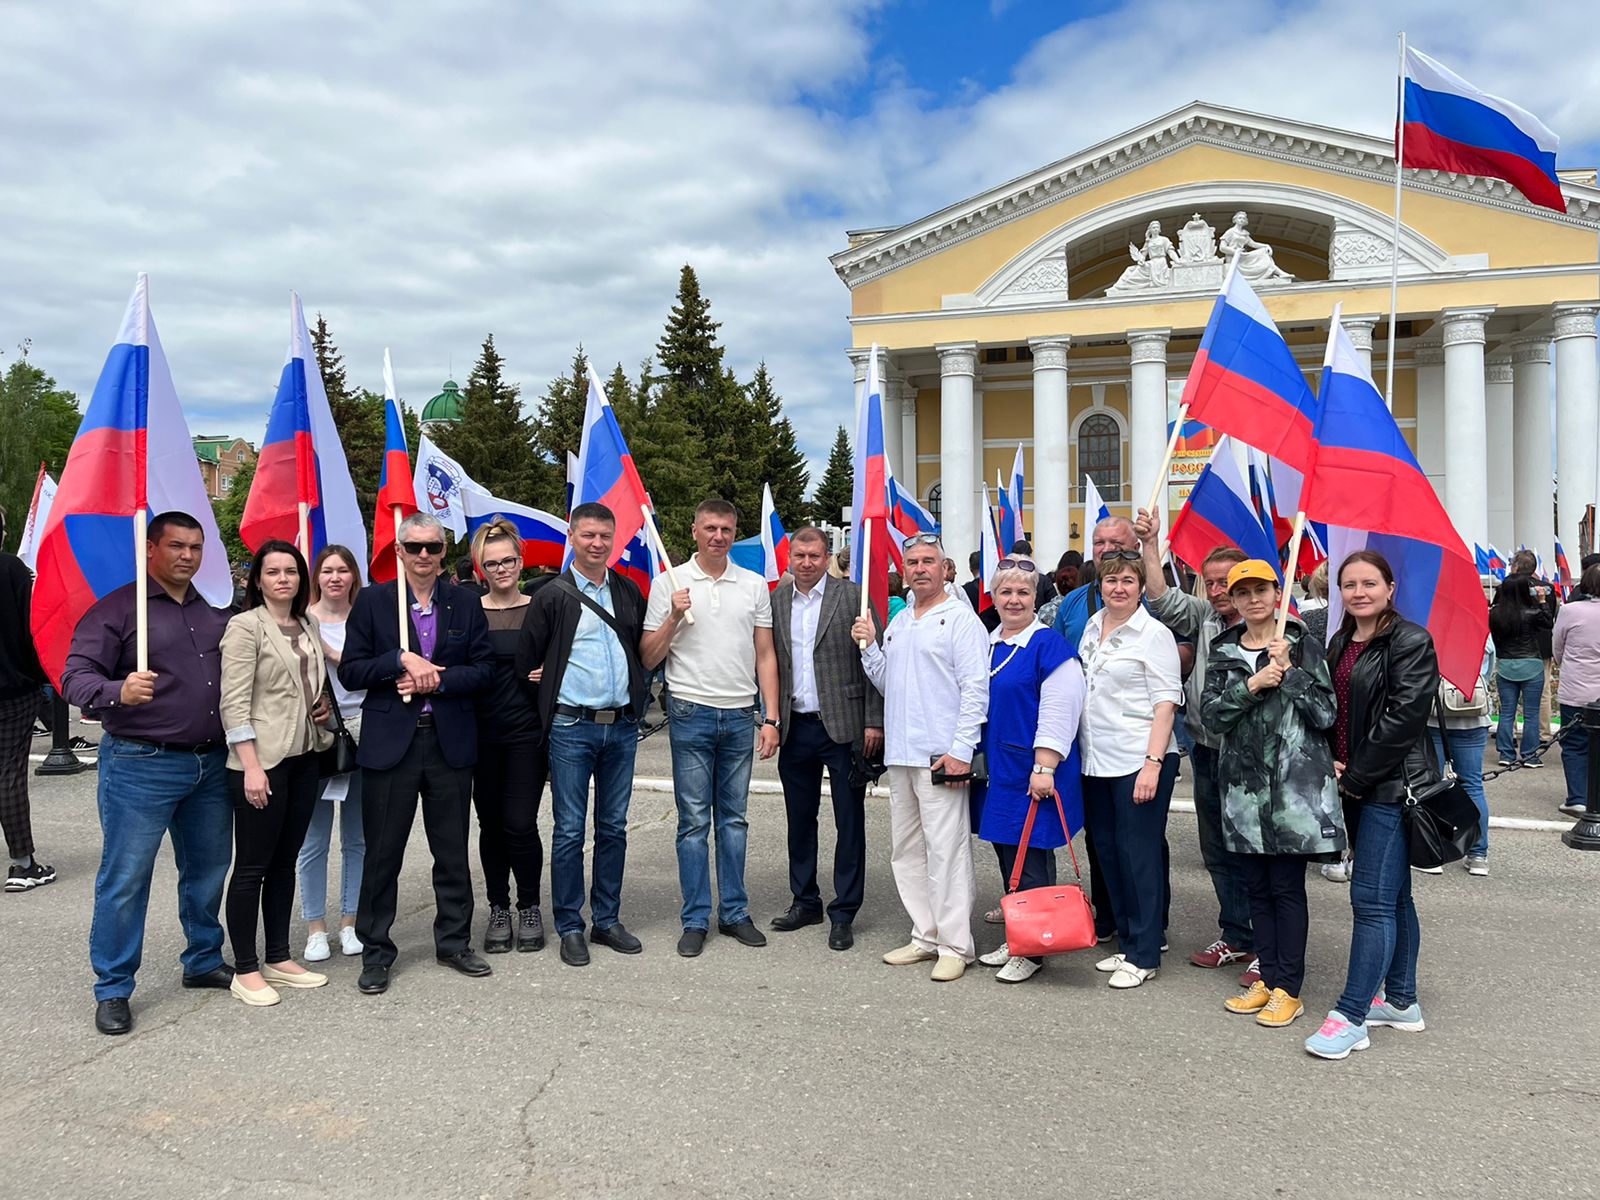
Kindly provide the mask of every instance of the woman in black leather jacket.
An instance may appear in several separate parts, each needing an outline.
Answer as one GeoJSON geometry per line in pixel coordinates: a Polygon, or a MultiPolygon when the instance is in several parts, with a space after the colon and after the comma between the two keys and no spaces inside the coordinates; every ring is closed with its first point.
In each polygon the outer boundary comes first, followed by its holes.
{"type": "Polygon", "coordinates": [[[1546,664],[1551,655],[1553,620],[1551,613],[1534,595],[1534,580],[1528,575],[1511,575],[1502,583],[1490,611],[1489,626],[1497,657],[1497,675],[1500,706],[1496,743],[1501,767],[1520,761],[1524,767],[1543,767],[1536,750],[1545,731],[1540,719],[1546,664]],[[1520,704],[1523,717],[1523,729],[1519,748],[1514,724],[1520,704]]]}
{"type": "Polygon", "coordinates": [[[1329,644],[1328,662],[1340,708],[1332,734],[1335,763],[1353,855],[1351,893],[1354,921],[1347,982],[1343,994],[1318,1033],[1307,1040],[1306,1050],[1321,1057],[1340,1058],[1367,1047],[1369,1028],[1383,1025],[1417,1032],[1425,1027],[1415,991],[1419,927],[1413,899],[1403,808],[1407,779],[1424,779],[1429,758],[1423,742],[1440,677],[1432,638],[1426,629],[1401,617],[1394,607],[1395,584],[1392,570],[1381,554],[1363,549],[1346,557],[1337,577],[1345,618],[1329,644]]]}

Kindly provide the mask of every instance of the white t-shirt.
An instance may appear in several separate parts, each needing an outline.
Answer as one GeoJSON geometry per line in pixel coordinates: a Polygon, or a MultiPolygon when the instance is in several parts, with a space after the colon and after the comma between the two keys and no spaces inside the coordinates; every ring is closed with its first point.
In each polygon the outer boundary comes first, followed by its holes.
{"type": "MultiPolygon", "coordinates": [[[[717,709],[747,708],[755,703],[758,690],[755,667],[754,630],[773,627],[770,595],[765,578],[730,561],[720,577],[713,578],[702,569],[696,554],[678,569],[679,581],[689,589],[695,624],[679,623],[665,660],[667,686],[675,698],[717,709]]],[[[672,585],[665,571],[653,580],[643,628],[653,632],[666,623],[671,610],[672,585]]]]}
{"type": "MultiPolygon", "coordinates": [[[[1180,663],[1173,634],[1140,604],[1129,619],[1102,644],[1100,635],[1107,613],[1103,608],[1090,617],[1081,640],[1079,652],[1086,678],[1087,694],[1080,730],[1083,774],[1097,777],[1120,777],[1139,771],[1145,763],[1155,705],[1164,702],[1181,704],[1183,697],[1180,663]]],[[[1164,754],[1176,751],[1176,739],[1170,735],[1164,754]]]]}

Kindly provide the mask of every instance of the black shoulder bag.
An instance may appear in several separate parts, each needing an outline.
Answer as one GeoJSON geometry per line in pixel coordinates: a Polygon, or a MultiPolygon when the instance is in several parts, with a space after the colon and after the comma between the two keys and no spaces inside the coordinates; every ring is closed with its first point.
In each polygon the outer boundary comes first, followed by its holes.
{"type": "MultiPolygon", "coordinates": [[[[1479,838],[1481,817],[1478,807],[1448,764],[1437,762],[1431,729],[1424,732],[1425,752],[1433,779],[1415,785],[1408,779],[1403,803],[1410,865],[1419,868],[1433,868],[1462,859],[1479,838]]],[[[1447,735],[1442,705],[1436,690],[1434,706],[1442,738],[1447,735]]]]}
{"type": "Polygon", "coordinates": [[[340,775],[352,773],[358,769],[357,758],[357,742],[344,723],[337,700],[332,694],[330,689],[325,689],[323,694],[329,703],[334,740],[332,746],[318,754],[319,779],[328,779],[340,775]]]}

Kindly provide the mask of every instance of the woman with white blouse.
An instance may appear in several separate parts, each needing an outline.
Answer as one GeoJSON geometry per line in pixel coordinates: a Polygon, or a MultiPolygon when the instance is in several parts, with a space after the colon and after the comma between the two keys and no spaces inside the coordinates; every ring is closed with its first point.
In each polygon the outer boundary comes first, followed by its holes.
{"type": "Polygon", "coordinates": [[[1155,974],[1160,964],[1168,880],[1164,854],[1166,821],[1179,761],[1172,727],[1183,689],[1177,649],[1172,633],[1143,609],[1144,565],[1139,551],[1119,550],[1102,553],[1097,569],[1103,607],[1090,618],[1079,647],[1088,690],[1080,729],[1085,817],[1107,880],[1121,951],[1096,964],[1116,990],[1138,987],[1155,974]]]}

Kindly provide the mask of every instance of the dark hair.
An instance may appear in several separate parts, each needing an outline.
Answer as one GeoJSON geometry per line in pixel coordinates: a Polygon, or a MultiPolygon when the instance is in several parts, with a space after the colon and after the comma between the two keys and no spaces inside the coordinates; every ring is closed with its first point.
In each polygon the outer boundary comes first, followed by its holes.
{"type": "Polygon", "coordinates": [[[1081,552],[1074,550],[1065,551],[1058,561],[1056,568],[1057,572],[1068,566],[1081,567],[1083,560],[1081,552]]]}
{"type": "MultiPolygon", "coordinates": [[[[1387,584],[1394,587],[1395,579],[1391,565],[1382,554],[1373,550],[1364,549],[1351,552],[1340,565],[1336,579],[1341,588],[1343,572],[1353,563],[1363,563],[1375,567],[1387,584]]],[[[1388,629],[1399,615],[1391,597],[1390,606],[1378,617],[1376,632],[1380,633],[1388,629]]],[[[1353,634],[1356,626],[1355,618],[1346,610],[1336,635],[1353,634]]]]}
{"type": "Polygon", "coordinates": [[[718,497],[712,497],[699,502],[695,511],[696,522],[702,515],[711,515],[733,517],[737,522],[738,514],[738,509],[732,502],[718,497]]]}
{"type": "Polygon", "coordinates": [[[610,508],[600,502],[585,502],[576,506],[569,515],[569,525],[573,527],[581,520],[596,520],[615,525],[616,521],[615,515],[610,508]]]}
{"type": "Polygon", "coordinates": [[[189,514],[181,511],[171,510],[161,513],[150,519],[147,528],[147,541],[153,543],[158,542],[169,527],[192,531],[199,531],[203,534],[203,528],[199,521],[189,514]]]}
{"type": "Polygon", "coordinates": [[[1600,599],[1600,556],[1597,556],[1597,562],[1584,570],[1579,583],[1578,590],[1592,599],[1600,599]]]}
{"type": "Polygon", "coordinates": [[[455,567],[456,579],[461,582],[471,582],[474,575],[474,566],[471,554],[463,554],[458,556],[455,567]]]}
{"type": "Polygon", "coordinates": [[[803,541],[820,543],[826,552],[828,545],[827,536],[816,526],[807,524],[800,527],[790,534],[789,539],[792,546],[803,541]]]}
{"type": "Polygon", "coordinates": [[[1531,575],[1509,575],[1496,593],[1489,612],[1489,627],[1496,640],[1512,639],[1520,636],[1527,622],[1540,608],[1533,594],[1533,581],[1531,575]]]}
{"type": "Polygon", "coordinates": [[[1592,553],[1583,556],[1580,562],[1580,572],[1585,573],[1591,568],[1600,564],[1600,553],[1592,553]]]}
{"type": "Polygon", "coordinates": [[[973,574],[977,574],[981,567],[982,560],[980,551],[974,551],[969,554],[969,569],[973,574]]]}
{"type": "Polygon", "coordinates": [[[1249,560],[1249,556],[1239,546],[1223,545],[1214,548],[1208,553],[1202,562],[1202,568],[1217,563],[1227,562],[1235,564],[1249,560]]]}
{"type": "Polygon", "coordinates": [[[1014,555],[1024,555],[1031,556],[1033,552],[1031,544],[1027,539],[1023,538],[1015,541],[1010,549],[1010,553],[1014,555]]]}
{"type": "Polygon", "coordinates": [[[297,619],[304,617],[308,604],[310,592],[310,574],[304,559],[299,550],[292,543],[279,539],[271,539],[264,543],[255,554],[245,584],[244,610],[256,608],[264,603],[260,582],[266,556],[273,554],[287,554],[293,558],[299,575],[299,584],[291,605],[291,615],[297,619]]]}
{"type": "Polygon", "coordinates": [[[1536,554],[1532,550],[1523,549],[1514,553],[1510,562],[1508,575],[1531,575],[1537,568],[1538,562],[1536,554]]]}
{"type": "Polygon", "coordinates": [[[352,606],[362,586],[361,569],[352,550],[341,544],[329,544],[318,553],[313,563],[310,574],[311,594],[311,603],[318,603],[321,597],[317,582],[322,566],[329,557],[339,556],[350,569],[353,579],[349,594],[349,600],[352,606]]]}
{"type": "Polygon", "coordinates": [[[1130,572],[1136,575],[1142,587],[1147,583],[1146,568],[1142,556],[1135,558],[1113,557],[1108,555],[1102,557],[1095,566],[1095,580],[1097,584],[1112,574],[1130,572]]]}

